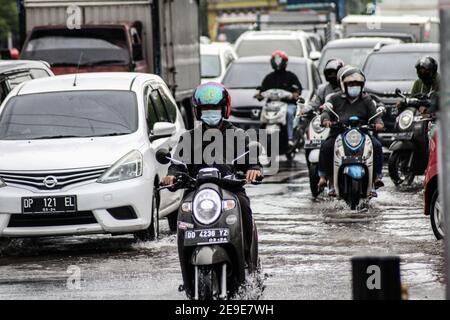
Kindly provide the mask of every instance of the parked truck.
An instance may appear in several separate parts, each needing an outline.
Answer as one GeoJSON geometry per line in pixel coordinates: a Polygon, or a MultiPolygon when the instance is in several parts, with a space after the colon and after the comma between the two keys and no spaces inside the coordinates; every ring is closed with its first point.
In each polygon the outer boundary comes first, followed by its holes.
{"type": "Polygon", "coordinates": [[[344,33],[344,37],[388,37],[401,39],[404,42],[439,42],[439,19],[434,17],[414,16],[390,16],[368,15],[348,15],[342,21],[344,33]]]}
{"type": "Polygon", "coordinates": [[[21,28],[27,32],[21,52],[22,59],[47,61],[56,75],[80,72],[132,71],[158,74],[164,79],[173,92],[188,127],[193,126],[193,116],[190,98],[195,88],[200,82],[200,57],[199,40],[200,36],[199,19],[199,0],[70,0],[20,0],[19,19],[22,23],[21,28]]]}

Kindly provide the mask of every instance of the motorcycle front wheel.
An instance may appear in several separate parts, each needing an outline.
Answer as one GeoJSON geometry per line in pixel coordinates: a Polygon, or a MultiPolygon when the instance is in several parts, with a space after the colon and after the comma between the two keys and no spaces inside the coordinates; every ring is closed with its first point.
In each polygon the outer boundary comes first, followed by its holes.
{"type": "Polygon", "coordinates": [[[354,179],[351,179],[351,191],[349,201],[349,203],[351,210],[356,210],[359,205],[360,201],[360,182],[354,179]]]}
{"type": "Polygon", "coordinates": [[[408,163],[411,155],[411,151],[394,151],[389,158],[388,163],[388,169],[390,177],[393,182],[396,186],[400,186],[402,184],[411,185],[414,180],[415,176],[413,172],[408,167],[408,163]]]}
{"type": "Polygon", "coordinates": [[[320,193],[319,192],[318,183],[319,185],[319,180],[317,164],[315,164],[311,163],[310,165],[309,163],[309,175],[310,189],[313,197],[316,198],[317,198],[320,193]]]}
{"type": "Polygon", "coordinates": [[[203,266],[199,268],[198,281],[198,286],[199,300],[205,301],[214,299],[218,296],[219,288],[219,282],[218,275],[214,270],[213,266],[203,266]]]}

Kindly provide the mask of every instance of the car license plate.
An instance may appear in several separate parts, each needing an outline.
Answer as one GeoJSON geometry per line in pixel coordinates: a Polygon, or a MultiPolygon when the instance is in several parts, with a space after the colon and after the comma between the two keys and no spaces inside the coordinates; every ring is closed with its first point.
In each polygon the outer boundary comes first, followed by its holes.
{"type": "Polygon", "coordinates": [[[22,213],[26,214],[39,213],[72,213],[77,211],[77,205],[76,196],[49,196],[45,197],[26,197],[22,198],[22,213]]]}
{"type": "Polygon", "coordinates": [[[217,229],[211,229],[189,230],[185,230],[185,237],[184,242],[185,246],[207,245],[214,244],[219,244],[228,243],[230,240],[230,233],[228,228],[221,228],[217,229]]]}

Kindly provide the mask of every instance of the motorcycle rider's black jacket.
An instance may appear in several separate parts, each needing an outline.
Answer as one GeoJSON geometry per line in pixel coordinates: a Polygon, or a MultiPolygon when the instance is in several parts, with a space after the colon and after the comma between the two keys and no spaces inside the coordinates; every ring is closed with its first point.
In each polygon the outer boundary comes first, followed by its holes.
{"type": "MultiPolygon", "coordinates": [[[[214,162],[210,164],[221,172],[222,177],[238,172],[243,172],[244,174],[249,170],[263,170],[256,154],[251,153],[233,163],[231,161],[249,150],[250,138],[245,131],[234,126],[229,122],[224,119],[218,129],[209,129],[203,124],[198,125],[197,127],[184,133],[181,137],[173,157],[186,163],[188,172],[190,176],[195,177],[202,168],[211,167],[204,160],[210,161],[203,156],[212,154],[214,162]],[[207,129],[220,131],[220,135],[222,139],[222,150],[219,148],[213,148],[215,142],[208,138],[203,138],[203,135],[207,129]]],[[[168,170],[168,175],[175,176],[177,172],[186,172],[186,168],[182,165],[172,163],[168,170]]],[[[232,192],[240,192],[245,191],[243,187],[233,188],[228,190],[232,192]]]]}
{"type": "MultiPolygon", "coordinates": [[[[330,97],[328,101],[334,106],[333,111],[340,117],[339,121],[347,124],[351,116],[358,116],[362,124],[367,124],[369,119],[377,113],[377,103],[366,93],[364,93],[353,101],[348,98],[344,93],[336,93],[330,97]]],[[[337,121],[334,115],[326,109],[325,109],[321,116],[322,123],[326,120],[337,121]]],[[[372,120],[372,123],[378,123],[383,124],[382,118],[379,116],[372,120]]],[[[332,130],[329,136],[335,136],[339,134],[336,130],[332,130]]]]}
{"type": "Polygon", "coordinates": [[[264,79],[261,86],[261,92],[263,92],[272,89],[280,89],[294,93],[295,92],[302,93],[303,88],[297,76],[293,73],[289,71],[285,70],[276,70],[267,75],[264,79]]]}

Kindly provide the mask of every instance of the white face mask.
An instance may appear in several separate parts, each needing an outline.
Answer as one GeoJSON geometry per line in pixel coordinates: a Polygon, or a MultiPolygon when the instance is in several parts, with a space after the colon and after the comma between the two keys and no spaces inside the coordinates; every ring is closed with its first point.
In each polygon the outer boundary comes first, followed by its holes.
{"type": "Polygon", "coordinates": [[[349,97],[354,98],[358,97],[360,94],[362,90],[363,89],[359,86],[352,86],[347,88],[347,92],[349,96],[349,97]]]}

